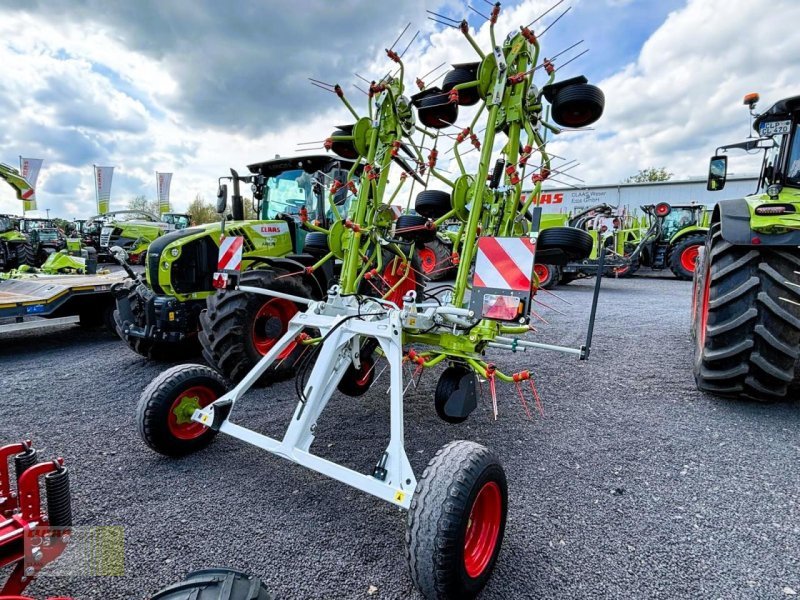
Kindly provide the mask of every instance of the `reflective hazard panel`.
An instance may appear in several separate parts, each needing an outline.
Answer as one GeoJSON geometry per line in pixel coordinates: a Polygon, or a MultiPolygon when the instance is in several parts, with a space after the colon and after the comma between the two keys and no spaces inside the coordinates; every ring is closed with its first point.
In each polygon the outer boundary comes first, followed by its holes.
{"type": "Polygon", "coordinates": [[[477,314],[485,318],[504,321],[527,322],[529,314],[532,291],[535,256],[535,244],[530,238],[499,238],[486,236],[478,238],[478,246],[473,281],[473,289],[469,307],[477,314]]]}

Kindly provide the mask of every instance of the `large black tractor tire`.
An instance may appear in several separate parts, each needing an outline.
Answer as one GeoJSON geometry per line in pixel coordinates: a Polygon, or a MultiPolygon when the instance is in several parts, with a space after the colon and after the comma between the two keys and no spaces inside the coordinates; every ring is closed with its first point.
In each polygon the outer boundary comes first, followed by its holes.
{"type": "Polygon", "coordinates": [[[420,269],[430,281],[435,281],[443,279],[456,268],[452,263],[452,256],[451,247],[447,245],[437,238],[432,241],[425,244],[418,250],[418,254],[420,261],[420,269]]]}
{"type": "Polygon", "coordinates": [[[707,235],[693,234],[687,236],[679,241],[670,249],[667,261],[674,275],[679,279],[688,281],[692,279],[695,271],[699,248],[705,244],[707,235]]]}
{"type": "Polygon", "coordinates": [[[436,229],[428,226],[429,220],[423,216],[415,215],[401,215],[395,223],[395,235],[399,238],[420,243],[424,243],[432,241],[436,238],[436,229]]]}
{"type": "MultiPolygon", "coordinates": [[[[287,300],[232,290],[221,290],[207,298],[207,310],[200,314],[201,329],[199,335],[204,358],[230,380],[237,382],[243,378],[278,340],[286,332],[289,320],[304,307],[287,300]]],[[[258,269],[242,273],[240,285],[263,288],[305,298],[313,298],[311,289],[297,276],[287,276],[283,271],[258,269]]],[[[258,382],[265,385],[294,376],[297,360],[304,349],[298,343],[286,349],[275,361],[258,382]]]]}
{"type": "Polygon", "coordinates": [[[579,128],[590,125],[597,121],[603,114],[605,98],[601,88],[588,84],[575,84],[564,87],[557,92],[552,103],[551,118],[558,124],[565,127],[579,128]]]}
{"type": "Polygon", "coordinates": [[[271,600],[272,598],[263,582],[258,578],[237,570],[224,568],[212,568],[190,572],[182,582],[170,585],[151,596],[150,600],[271,600]]]}
{"type": "Polygon", "coordinates": [[[782,248],[736,246],[724,240],[717,224],[711,231],[711,236],[701,264],[703,271],[698,273],[694,373],[698,389],[724,397],[741,397],[764,401],[787,399],[795,383],[800,355],[800,307],[792,302],[800,302],[800,291],[787,283],[796,279],[795,271],[800,270],[800,257],[794,249],[782,248]]]}
{"type": "MultiPolygon", "coordinates": [[[[474,70],[462,68],[455,68],[447,73],[444,78],[442,85],[442,90],[447,93],[457,85],[474,81],[478,78],[474,70]]],[[[478,86],[468,88],[459,90],[458,104],[462,106],[471,106],[477,103],[480,99],[480,95],[478,86]]]]}
{"type": "Polygon", "coordinates": [[[431,219],[437,219],[443,216],[451,210],[451,199],[449,193],[441,190],[424,190],[417,195],[415,202],[415,209],[418,214],[431,219]]]}
{"type": "Polygon", "coordinates": [[[441,448],[429,463],[417,485],[408,514],[406,536],[407,557],[413,582],[425,598],[432,599],[474,598],[479,594],[489,580],[501,548],[506,520],[508,495],[505,473],[498,459],[484,446],[468,441],[454,441],[441,448]]]}
{"type": "Polygon", "coordinates": [[[16,253],[17,259],[16,268],[26,265],[33,267],[37,266],[36,263],[36,254],[33,247],[30,243],[25,242],[16,245],[16,253]]]}
{"type": "Polygon", "coordinates": [[[153,450],[166,456],[181,456],[195,452],[207,446],[216,435],[216,431],[190,420],[194,410],[207,406],[226,393],[230,386],[214,369],[204,365],[186,364],[170,368],[154,379],[142,393],[136,411],[137,426],[141,439],[153,450]]]}
{"type": "Polygon", "coordinates": [[[580,229],[569,227],[553,227],[540,232],[536,245],[537,255],[540,254],[543,262],[550,264],[562,265],[568,262],[584,260],[590,256],[593,246],[593,241],[591,235],[580,229]]]}

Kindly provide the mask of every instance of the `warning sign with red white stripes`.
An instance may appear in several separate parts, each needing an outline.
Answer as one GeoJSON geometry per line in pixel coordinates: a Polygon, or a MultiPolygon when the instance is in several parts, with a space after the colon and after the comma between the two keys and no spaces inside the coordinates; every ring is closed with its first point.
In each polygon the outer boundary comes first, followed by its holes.
{"type": "Polygon", "coordinates": [[[243,247],[243,237],[239,236],[225,236],[223,235],[220,242],[218,262],[218,271],[241,271],[243,247]]]}
{"type": "Polygon", "coordinates": [[[528,317],[532,291],[535,256],[535,244],[530,238],[499,238],[486,236],[478,238],[470,308],[483,317],[506,321],[526,321],[528,317]]]}

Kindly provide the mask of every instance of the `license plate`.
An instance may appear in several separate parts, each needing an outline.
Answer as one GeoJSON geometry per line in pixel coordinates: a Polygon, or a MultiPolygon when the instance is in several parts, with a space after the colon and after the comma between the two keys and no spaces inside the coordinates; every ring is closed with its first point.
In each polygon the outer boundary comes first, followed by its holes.
{"type": "Polygon", "coordinates": [[[759,133],[761,137],[770,137],[776,135],[789,133],[791,126],[791,120],[762,122],[759,127],[759,133]]]}

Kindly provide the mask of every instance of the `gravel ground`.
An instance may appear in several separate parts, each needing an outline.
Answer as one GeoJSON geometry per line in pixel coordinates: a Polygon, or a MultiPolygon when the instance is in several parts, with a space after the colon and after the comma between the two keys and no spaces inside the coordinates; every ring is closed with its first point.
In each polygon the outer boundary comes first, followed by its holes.
{"type": "MultiPolygon", "coordinates": [[[[719,400],[696,392],[691,374],[691,343],[687,332],[691,284],[646,273],[634,279],[605,281],[592,359],[583,363],[558,353],[493,354],[499,366],[507,372],[531,368],[545,403],[546,418],[526,421],[512,386],[500,385],[500,421],[491,421],[488,397],[462,426],[439,422],[431,404],[436,375],[428,373],[406,404],[407,451],[418,475],[439,446],[453,439],[470,439],[489,445],[502,459],[509,479],[510,510],[504,546],[484,598],[784,598],[800,588],[800,529],[797,476],[800,459],[800,408],[796,403],[767,405],[719,400]]],[[[171,461],[148,450],[138,438],[133,411],[141,390],[166,366],[145,362],[112,337],[64,329],[1,339],[2,389],[0,441],[30,436],[46,456],[63,455],[73,471],[73,508],[77,525],[121,525],[125,527],[126,576],[115,578],[41,578],[26,590],[35,597],[68,593],[78,599],[142,598],[196,568],[225,564],[261,575],[278,598],[415,598],[404,558],[404,513],[394,507],[223,435],[196,456],[171,461]]],[[[336,395],[319,425],[316,452],[367,471],[387,444],[386,372],[367,396],[353,400],[336,395]]],[[[566,314],[539,307],[550,323],[540,327],[540,340],[576,345],[582,342],[591,294],[591,281],[578,281],[557,291],[571,306],[551,297],[541,299],[566,314]]],[[[237,408],[237,421],[267,433],[278,434],[294,408],[292,384],[284,383],[251,394],[237,408]]]]}

